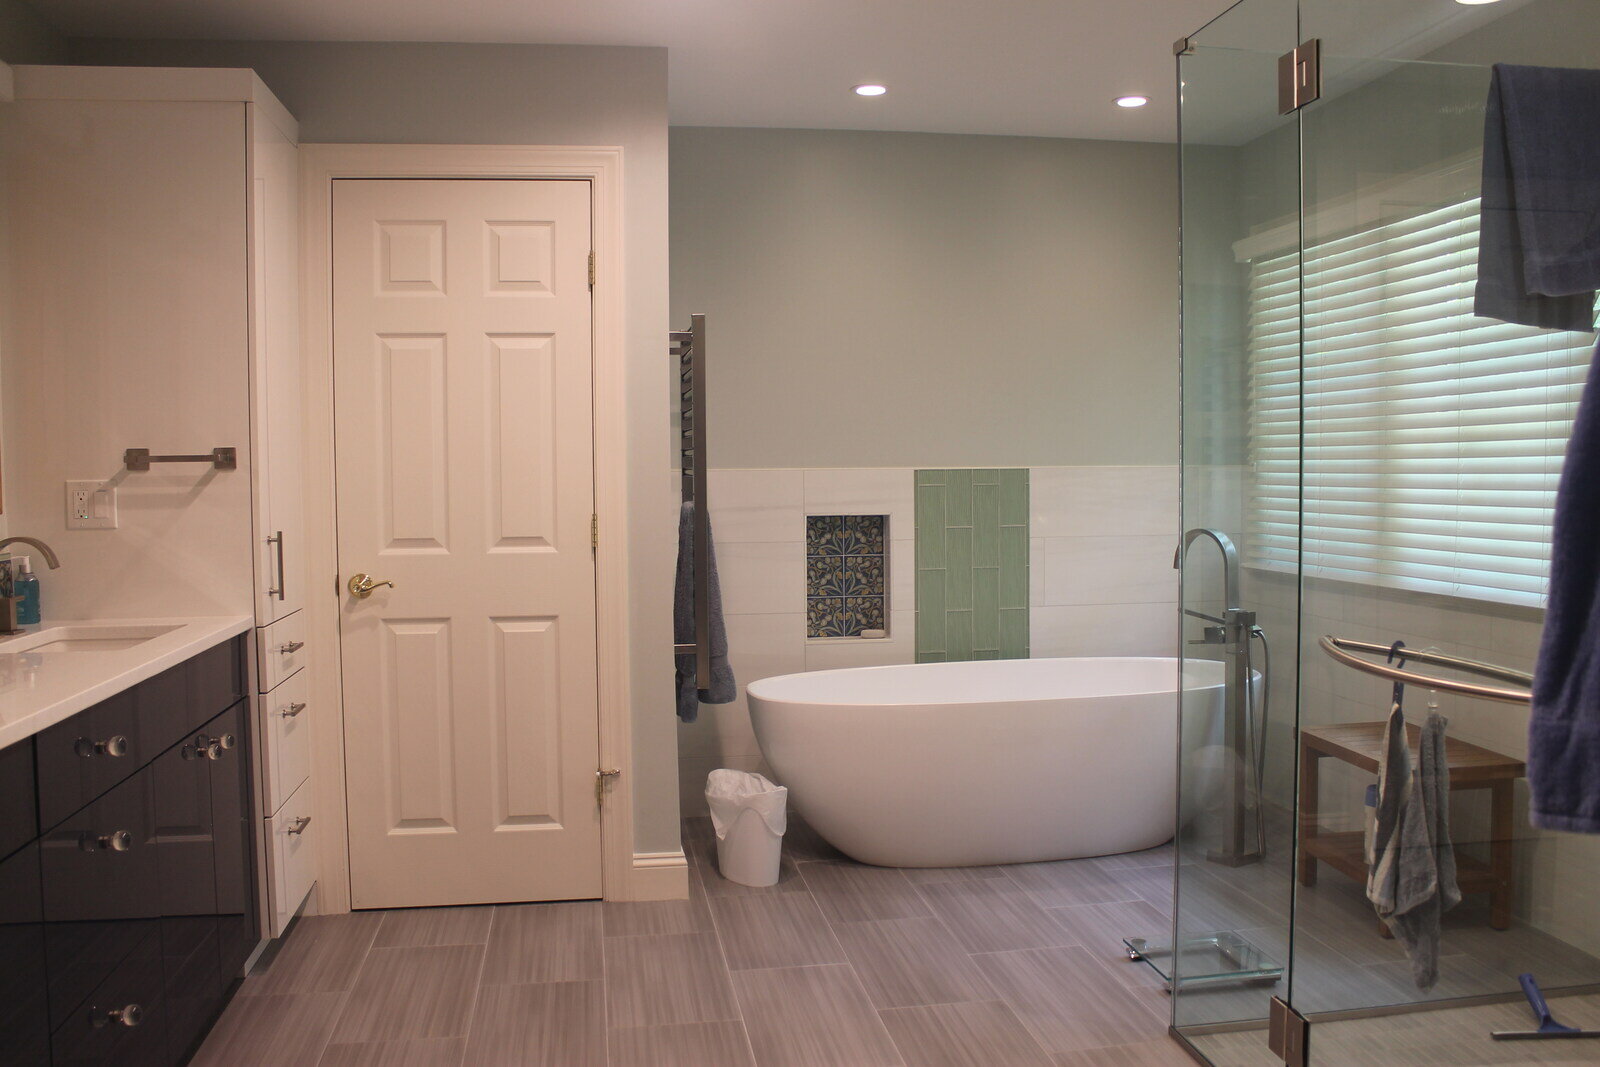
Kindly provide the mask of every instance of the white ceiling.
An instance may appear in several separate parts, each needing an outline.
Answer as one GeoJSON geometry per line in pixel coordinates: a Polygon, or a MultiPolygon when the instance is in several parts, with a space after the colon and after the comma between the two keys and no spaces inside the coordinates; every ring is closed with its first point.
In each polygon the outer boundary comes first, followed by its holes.
{"type": "MultiPolygon", "coordinates": [[[[669,99],[672,124],[894,130],[1162,141],[1175,140],[1173,42],[1228,9],[1229,0],[139,0],[31,0],[50,22],[69,36],[102,37],[595,44],[664,46],[669,49],[669,99]],[[888,84],[889,95],[866,100],[849,91],[862,81],[888,84]],[[1139,110],[1117,108],[1113,98],[1130,93],[1148,94],[1152,103],[1139,110]]],[[[1324,38],[1325,53],[1351,56],[1414,55],[1529,1],[1466,7],[1448,0],[1301,0],[1300,29],[1324,38]]],[[[1296,10],[1292,0],[1249,0],[1201,37],[1206,45],[1273,51],[1293,43],[1296,10]]],[[[1272,63],[1270,57],[1240,64],[1238,91],[1270,110],[1272,63]]]]}
{"type": "Polygon", "coordinates": [[[46,0],[32,0],[50,22],[69,36],[174,37],[229,39],[362,40],[648,45],[668,47],[672,124],[871,129],[1154,140],[1174,139],[1173,41],[1224,9],[1229,0],[465,0],[46,0]],[[878,80],[891,87],[888,96],[866,100],[849,92],[853,84],[878,80]],[[1146,93],[1153,103],[1137,112],[1113,106],[1115,95],[1146,93]]]}

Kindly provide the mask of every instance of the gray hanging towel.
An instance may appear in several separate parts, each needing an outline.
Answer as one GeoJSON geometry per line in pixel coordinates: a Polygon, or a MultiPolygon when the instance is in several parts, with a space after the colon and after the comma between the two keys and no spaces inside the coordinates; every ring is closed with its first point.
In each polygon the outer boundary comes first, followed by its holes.
{"type": "Polygon", "coordinates": [[[1366,892],[1376,911],[1408,953],[1417,987],[1430,990],[1437,981],[1441,915],[1461,900],[1449,828],[1449,776],[1445,745],[1446,719],[1431,712],[1420,733],[1417,765],[1413,772],[1403,712],[1395,705],[1388,720],[1380,762],[1372,860],[1366,892]]]}
{"type": "MultiPolygon", "coordinates": [[[[728,650],[713,540],[708,539],[707,552],[710,573],[706,576],[709,588],[711,676],[709,689],[699,691],[696,686],[696,657],[690,654],[676,656],[676,706],[678,717],[685,723],[696,722],[699,703],[723,704],[732,702],[737,696],[736,682],[728,660],[728,650]]],[[[693,533],[694,504],[685,502],[680,509],[679,540],[674,601],[674,639],[677,644],[691,644],[695,642],[694,569],[693,533]]]]}
{"type": "Polygon", "coordinates": [[[1537,67],[1497,64],[1493,69],[1485,119],[1479,259],[1475,314],[1532,326],[1586,332],[1593,329],[1595,292],[1600,286],[1600,140],[1600,70],[1537,67]]]}

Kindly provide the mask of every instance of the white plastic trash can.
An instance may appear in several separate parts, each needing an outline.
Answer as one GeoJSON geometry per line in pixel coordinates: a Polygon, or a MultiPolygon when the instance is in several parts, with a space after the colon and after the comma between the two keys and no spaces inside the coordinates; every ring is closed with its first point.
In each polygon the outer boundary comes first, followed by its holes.
{"type": "Polygon", "coordinates": [[[706,796],[718,842],[718,864],[721,875],[730,881],[757,887],[774,885],[778,881],[782,840],[786,827],[786,788],[776,785],[762,775],[726,769],[716,769],[707,777],[706,796]]]}

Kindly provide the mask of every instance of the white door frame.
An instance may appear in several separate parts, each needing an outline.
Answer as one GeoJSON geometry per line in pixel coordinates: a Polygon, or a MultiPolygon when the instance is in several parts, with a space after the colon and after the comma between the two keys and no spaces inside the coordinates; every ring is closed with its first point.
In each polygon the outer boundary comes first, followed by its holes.
{"type": "Polygon", "coordinates": [[[595,506],[603,532],[596,554],[599,757],[602,767],[623,769],[607,790],[601,821],[603,897],[614,901],[657,895],[654,882],[634,883],[628,612],[626,445],[621,147],[328,144],[301,145],[303,356],[308,443],[305,472],[308,585],[307,628],[311,636],[312,774],[317,780],[317,817],[321,823],[317,912],[324,914],[349,912],[351,903],[346,800],[344,716],[341,679],[334,459],[332,256],[332,184],[337,178],[459,178],[588,179],[594,192],[592,221],[596,274],[593,296],[594,454],[595,506]]]}

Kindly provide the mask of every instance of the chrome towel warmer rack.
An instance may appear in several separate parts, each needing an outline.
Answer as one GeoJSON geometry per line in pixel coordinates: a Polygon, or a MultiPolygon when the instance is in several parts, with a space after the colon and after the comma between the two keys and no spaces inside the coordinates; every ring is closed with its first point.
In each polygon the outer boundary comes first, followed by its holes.
{"type": "Polygon", "coordinates": [[[1319,646],[1333,659],[1363,672],[1428,689],[1456,693],[1504,703],[1527,705],[1531,702],[1532,674],[1495,665],[1438,652],[1405,648],[1404,659],[1448,668],[1520,687],[1513,689],[1433,676],[1363,659],[1357,653],[1388,655],[1390,646],[1325,635],[1319,639],[1319,646]]]}
{"type": "Polygon", "coordinates": [[[711,688],[710,525],[707,488],[705,314],[692,314],[690,329],[670,332],[670,351],[678,359],[680,414],[680,463],[682,474],[682,501],[692,503],[694,643],[675,644],[675,655],[692,655],[695,659],[695,683],[698,690],[711,688]]]}

